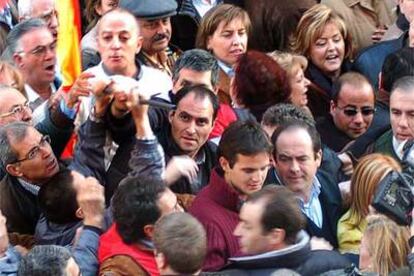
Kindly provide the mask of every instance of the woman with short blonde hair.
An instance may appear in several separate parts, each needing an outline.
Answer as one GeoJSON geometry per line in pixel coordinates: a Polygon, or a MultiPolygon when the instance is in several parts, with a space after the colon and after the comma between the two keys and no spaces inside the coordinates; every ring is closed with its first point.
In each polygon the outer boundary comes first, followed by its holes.
{"type": "Polygon", "coordinates": [[[311,81],[310,88],[308,93],[309,103],[308,105],[312,112],[315,118],[322,117],[326,117],[329,113],[332,86],[334,81],[342,74],[350,70],[351,68],[350,60],[352,55],[352,40],[344,21],[332,10],[326,6],[321,4],[317,4],[305,12],[298,24],[292,48],[295,53],[306,57],[309,61],[309,65],[304,75],[311,81]]]}

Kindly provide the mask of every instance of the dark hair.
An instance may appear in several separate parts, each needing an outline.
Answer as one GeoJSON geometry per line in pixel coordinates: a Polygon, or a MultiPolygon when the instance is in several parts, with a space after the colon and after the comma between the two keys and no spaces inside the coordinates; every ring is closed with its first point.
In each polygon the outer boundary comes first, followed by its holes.
{"type": "Polygon", "coordinates": [[[48,28],[46,24],[42,19],[36,18],[32,18],[23,21],[18,24],[12,28],[7,37],[7,46],[9,47],[10,51],[12,54],[17,52],[20,51],[19,47],[21,46],[20,41],[21,37],[28,33],[32,32],[33,30],[43,28],[47,29],[48,28]]]}
{"type": "Polygon", "coordinates": [[[248,198],[247,202],[252,203],[256,203],[261,202],[263,205],[263,211],[261,219],[261,223],[265,234],[275,228],[285,229],[285,242],[289,244],[294,244],[299,231],[305,228],[306,224],[306,220],[300,208],[298,199],[293,192],[284,186],[268,185],[261,190],[254,193],[248,198]]]}
{"type": "Polygon", "coordinates": [[[195,95],[196,98],[203,99],[208,98],[212,105],[213,109],[213,117],[212,124],[217,116],[217,114],[219,107],[219,102],[217,97],[214,93],[214,92],[204,85],[192,85],[190,86],[185,86],[180,89],[176,94],[173,99],[173,103],[177,106],[178,106],[179,102],[189,94],[191,93],[195,95]]]}
{"type": "MultiPolygon", "coordinates": [[[[355,72],[348,72],[343,74],[335,81],[334,81],[331,92],[331,98],[334,103],[337,103],[338,100],[343,86],[346,84],[350,85],[354,87],[362,87],[363,83],[368,85],[372,88],[371,84],[367,78],[363,75],[359,73],[355,72]]],[[[372,89],[372,94],[376,95],[372,89]]]]}
{"type": "Polygon", "coordinates": [[[381,76],[382,81],[381,86],[386,92],[390,93],[395,82],[399,79],[405,76],[414,76],[414,48],[406,47],[388,55],[385,60],[382,67],[381,76]]]}
{"type": "Polygon", "coordinates": [[[160,197],[167,189],[165,185],[161,180],[153,179],[144,179],[132,176],[128,176],[121,181],[119,186],[115,192],[112,202],[113,219],[117,225],[117,230],[123,241],[127,244],[132,244],[137,242],[141,239],[146,238],[144,231],[144,225],[153,224],[162,216],[157,203],[160,197]]]}
{"type": "Polygon", "coordinates": [[[249,48],[265,52],[270,52],[275,50],[286,51],[290,50],[290,45],[300,19],[305,11],[318,2],[314,0],[289,0],[291,1],[265,0],[260,1],[254,0],[249,1],[243,1],[250,3],[245,7],[250,16],[252,23],[252,30],[249,36],[249,48]]]}
{"type": "Polygon", "coordinates": [[[229,162],[230,168],[236,163],[238,154],[250,156],[265,152],[271,154],[272,146],[267,135],[258,123],[249,119],[248,121],[236,121],[229,125],[227,129],[223,133],[218,148],[217,153],[218,159],[222,156],[229,162]]]}
{"type": "Polygon", "coordinates": [[[61,246],[53,245],[38,245],[33,248],[21,261],[18,268],[17,275],[20,276],[63,276],[67,275],[66,270],[69,259],[72,257],[70,251],[66,248],[61,246]]]}
{"type": "Polygon", "coordinates": [[[303,108],[296,106],[292,104],[281,103],[273,106],[267,109],[263,116],[262,121],[262,125],[269,126],[279,126],[289,121],[294,120],[299,120],[304,122],[310,125],[315,125],[315,122],[311,115],[306,112],[303,108]]]}
{"type": "Polygon", "coordinates": [[[25,122],[16,121],[18,122],[13,122],[1,127],[0,128],[0,159],[4,169],[8,164],[17,161],[18,157],[17,153],[13,149],[11,145],[11,141],[19,143],[26,137],[28,128],[32,128],[32,126],[25,122]]]}
{"type": "Polygon", "coordinates": [[[311,125],[308,124],[302,121],[296,120],[292,120],[282,125],[278,128],[276,129],[271,138],[272,144],[274,147],[274,155],[276,155],[277,151],[277,145],[276,143],[279,137],[283,132],[295,129],[304,129],[309,135],[311,139],[312,143],[312,147],[315,155],[321,150],[321,141],[320,136],[315,126],[311,125]]]}
{"type": "Polygon", "coordinates": [[[41,187],[39,191],[38,198],[40,207],[44,215],[49,222],[60,224],[72,223],[81,220],[76,216],[76,212],[79,207],[76,198],[77,194],[74,185],[74,179],[72,173],[69,169],[62,169],[45,183],[41,187]]]}
{"type": "Polygon", "coordinates": [[[178,58],[174,64],[174,66],[172,74],[172,78],[174,81],[178,80],[181,69],[189,69],[198,72],[206,72],[211,71],[211,83],[213,87],[217,86],[219,79],[219,66],[217,61],[215,57],[205,50],[199,49],[186,50],[179,58],[178,58]]]}
{"type": "Polygon", "coordinates": [[[187,213],[173,213],[163,217],[156,223],[154,231],[153,241],[157,252],[163,253],[169,266],[177,273],[186,275],[193,274],[200,270],[207,252],[207,242],[206,233],[202,225],[198,220],[187,213]]]}
{"type": "Polygon", "coordinates": [[[263,114],[267,108],[277,103],[286,102],[290,102],[291,87],[290,89],[287,73],[276,61],[264,53],[256,51],[249,51],[240,57],[235,70],[235,76],[233,82],[234,97],[236,98],[236,102],[249,109],[259,122],[263,114]]]}

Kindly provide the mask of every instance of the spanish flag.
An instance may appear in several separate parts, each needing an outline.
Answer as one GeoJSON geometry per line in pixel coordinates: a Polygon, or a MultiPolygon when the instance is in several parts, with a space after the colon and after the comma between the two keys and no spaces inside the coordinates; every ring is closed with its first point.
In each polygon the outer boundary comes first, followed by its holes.
{"type": "Polygon", "coordinates": [[[78,0],[60,0],[55,2],[59,17],[59,28],[58,35],[57,54],[61,72],[63,76],[63,87],[70,87],[74,82],[81,72],[81,57],[80,50],[81,28],[81,14],[79,2],[78,0]]]}
{"type": "MultiPolygon", "coordinates": [[[[80,50],[81,28],[81,12],[79,2],[78,0],[60,0],[55,2],[59,17],[59,25],[57,49],[57,55],[61,73],[63,77],[63,90],[68,91],[71,87],[81,72],[81,54],[80,50]]],[[[61,158],[65,159],[73,156],[73,151],[76,140],[76,136],[74,133],[61,157],[61,158]]]]}

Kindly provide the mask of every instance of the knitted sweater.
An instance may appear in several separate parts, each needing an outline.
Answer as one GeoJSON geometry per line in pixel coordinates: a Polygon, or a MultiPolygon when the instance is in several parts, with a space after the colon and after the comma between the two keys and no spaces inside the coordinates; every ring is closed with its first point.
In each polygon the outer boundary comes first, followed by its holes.
{"type": "Polygon", "coordinates": [[[200,191],[193,203],[189,211],[194,216],[202,223],[206,230],[208,250],[206,259],[203,266],[203,271],[216,271],[220,269],[226,264],[229,257],[233,257],[239,255],[240,249],[238,239],[233,233],[239,221],[238,216],[240,202],[239,195],[224,179],[219,173],[217,168],[212,171],[209,184],[204,189],[200,191]]]}

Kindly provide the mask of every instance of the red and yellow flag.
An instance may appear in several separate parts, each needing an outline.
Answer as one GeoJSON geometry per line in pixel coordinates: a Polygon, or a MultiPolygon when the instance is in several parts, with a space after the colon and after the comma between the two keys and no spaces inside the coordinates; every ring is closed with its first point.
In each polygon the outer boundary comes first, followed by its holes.
{"type": "Polygon", "coordinates": [[[61,72],[63,76],[63,86],[67,87],[72,85],[81,72],[81,57],[80,50],[81,28],[81,14],[79,2],[78,0],[58,0],[60,1],[55,1],[57,10],[59,15],[59,24],[58,39],[57,54],[61,72]]]}

